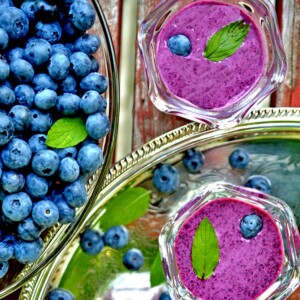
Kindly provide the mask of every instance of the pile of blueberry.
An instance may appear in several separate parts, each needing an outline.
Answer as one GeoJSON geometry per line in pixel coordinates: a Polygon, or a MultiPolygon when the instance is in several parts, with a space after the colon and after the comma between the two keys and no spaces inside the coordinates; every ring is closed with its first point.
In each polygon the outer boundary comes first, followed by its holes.
{"type": "Polygon", "coordinates": [[[96,13],[93,6],[86,0],[0,0],[0,161],[0,199],[2,203],[0,214],[0,279],[4,276],[8,269],[8,261],[13,258],[23,264],[32,263],[40,256],[43,246],[43,242],[40,236],[43,231],[58,222],[66,224],[74,221],[77,207],[83,206],[87,200],[87,192],[84,184],[91,173],[95,172],[103,163],[103,153],[97,142],[109,132],[110,123],[105,111],[107,105],[105,99],[100,95],[107,89],[108,83],[106,77],[98,73],[99,64],[94,55],[100,47],[100,41],[97,36],[86,32],[95,23],[96,13]],[[48,146],[49,131],[56,122],[64,120],[69,129],[75,119],[80,120],[86,134],[84,138],[69,146],[70,138],[64,126],[60,128],[67,135],[56,136],[57,147],[48,146]]]}

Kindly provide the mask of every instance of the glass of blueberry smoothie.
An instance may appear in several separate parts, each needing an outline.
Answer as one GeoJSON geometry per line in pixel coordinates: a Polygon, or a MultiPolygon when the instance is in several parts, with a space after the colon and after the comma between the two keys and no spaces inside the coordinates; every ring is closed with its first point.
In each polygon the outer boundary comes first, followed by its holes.
{"type": "Polygon", "coordinates": [[[198,197],[187,204],[172,217],[162,230],[159,240],[161,255],[167,284],[173,299],[231,300],[278,299],[285,299],[296,289],[300,282],[299,272],[300,266],[298,257],[299,245],[299,234],[292,211],[287,204],[278,199],[254,190],[218,182],[209,185],[199,193],[198,197]]]}
{"type": "Polygon", "coordinates": [[[274,8],[269,0],[247,0],[243,1],[231,0],[167,0],[161,2],[156,8],[141,24],[139,35],[139,43],[146,74],[150,99],[160,110],[193,120],[208,123],[220,128],[235,126],[255,105],[259,103],[276,88],[279,83],[283,81],[286,70],[285,55],[281,41],[274,8]]]}

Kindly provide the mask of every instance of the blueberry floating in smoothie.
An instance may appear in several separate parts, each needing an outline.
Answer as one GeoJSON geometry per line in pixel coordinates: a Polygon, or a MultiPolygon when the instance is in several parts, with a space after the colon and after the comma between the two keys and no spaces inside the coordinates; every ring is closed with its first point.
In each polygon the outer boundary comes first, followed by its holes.
{"type": "Polygon", "coordinates": [[[235,150],[230,154],[229,158],[229,162],[232,168],[239,169],[245,169],[248,165],[250,162],[250,157],[248,151],[244,149],[240,148],[235,150]]]}
{"type": "Polygon", "coordinates": [[[268,194],[272,193],[271,192],[271,184],[270,180],[266,177],[262,175],[253,175],[248,178],[246,183],[245,184],[246,187],[252,188],[265,193],[268,194]]]}
{"type": "Polygon", "coordinates": [[[250,239],[256,237],[263,227],[263,223],[262,219],[259,215],[255,214],[251,214],[246,216],[241,220],[240,225],[240,229],[243,237],[247,239],[250,239]]]}
{"type": "Polygon", "coordinates": [[[186,36],[181,34],[179,34],[172,36],[168,41],[168,46],[171,52],[176,55],[181,56],[188,56],[190,53],[192,49],[190,40],[186,36]]]}

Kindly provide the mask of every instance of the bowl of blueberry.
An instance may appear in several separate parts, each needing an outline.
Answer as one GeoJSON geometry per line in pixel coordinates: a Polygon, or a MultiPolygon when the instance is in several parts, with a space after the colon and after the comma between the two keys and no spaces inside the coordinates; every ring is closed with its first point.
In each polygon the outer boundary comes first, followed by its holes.
{"type": "MultiPolygon", "coordinates": [[[[110,300],[142,299],[149,300],[170,300],[172,293],[165,276],[167,270],[166,261],[161,259],[159,248],[159,238],[162,228],[186,206],[198,197],[203,188],[220,181],[237,187],[240,192],[246,189],[257,197],[280,198],[292,209],[298,228],[300,224],[299,194],[300,194],[298,165],[300,161],[299,123],[300,109],[263,109],[252,113],[250,117],[237,127],[226,130],[217,130],[198,123],[192,123],[161,136],[150,142],[123,159],[109,170],[106,180],[93,209],[89,212],[81,231],[74,239],[39,275],[34,277],[24,285],[19,300],[44,299],[82,299],[93,300],[97,299],[110,300]]],[[[297,287],[300,281],[294,279],[299,277],[299,266],[296,262],[294,271],[288,270],[284,276],[286,285],[283,291],[286,299],[297,287]]],[[[254,279],[250,272],[244,272],[245,280],[239,283],[248,285],[247,280],[254,279]]],[[[293,237],[298,237],[298,231],[295,224],[289,232],[293,237]]],[[[285,271],[288,265],[285,253],[278,261],[284,258],[284,267],[280,269],[285,271]]],[[[299,240],[291,238],[295,245],[291,248],[299,250],[299,240]]],[[[251,241],[256,249],[258,241],[254,235],[251,241]]],[[[260,225],[255,233],[262,236],[260,225]]],[[[242,299],[252,300],[258,298],[246,296],[242,299]]],[[[291,253],[297,261],[297,255],[293,249],[291,253]]],[[[222,296],[214,300],[224,300],[222,296]]],[[[229,299],[241,299],[233,296],[229,299]]],[[[264,230],[268,227],[266,220],[264,230]]],[[[253,263],[253,259],[248,262],[253,263]]]]}
{"type": "Polygon", "coordinates": [[[86,216],[93,205],[100,190],[110,163],[115,142],[118,122],[119,94],[117,68],[111,37],[100,5],[97,1],[71,0],[58,1],[54,0],[5,0],[0,2],[0,196],[1,202],[0,219],[0,297],[7,295],[19,287],[32,276],[38,272],[55,257],[78,232],[86,216]]]}

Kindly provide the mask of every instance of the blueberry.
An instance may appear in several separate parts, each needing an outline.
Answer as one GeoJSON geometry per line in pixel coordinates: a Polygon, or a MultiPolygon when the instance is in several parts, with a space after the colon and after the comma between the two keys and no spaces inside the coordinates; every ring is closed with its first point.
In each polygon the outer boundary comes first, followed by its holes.
{"type": "Polygon", "coordinates": [[[6,261],[14,257],[15,249],[15,244],[9,239],[5,238],[4,240],[0,242],[0,260],[2,261],[6,261]]]}
{"type": "Polygon", "coordinates": [[[98,140],[102,139],[109,131],[110,129],[110,122],[107,116],[103,113],[96,113],[89,116],[88,117],[86,121],[86,128],[90,136],[95,139],[98,140]]]}
{"type": "Polygon", "coordinates": [[[172,300],[169,293],[167,292],[162,292],[159,298],[159,300],[172,300]]]}
{"type": "Polygon", "coordinates": [[[240,223],[240,228],[242,235],[244,238],[249,239],[253,238],[262,230],[263,226],[263,221],[261,217],[254,213],[249,215],[243,217],[243,218],[240,223]]]}
{"type": "Polygon", "coordinates": [[[59,212],[57,207],[52,201],[46,200],[41,200],[35,204],[32,210],[32,217],[35,223],[40,226],[48,228],[55,224],[59,219],[59,212]]]}
{"type": "Polygon", "coordinates": [[[98,72],[99,70],[99,64],[98,60],[94,57],[90,57],[91,61],[91,72],[98,72]]]}
{"type": "Polygon", "coordinates": [[[70,157],[75,159],[77,155],[77,148],[75,147],[66,147],[68,148],[58,149],[54,149],[54,150],[58,155],[60,159],[61,160],[67,157],[70,157]]]}
{"type": "Polygon", "coordinates": [[[0,88],[0,105],[11,106],[15,101],[15,95],[12,89],[4,85],[1,85],[0,88]]]}
{"type": "Polygon", "coordinates": [[[79,105],[81,110],[86,114],[92,114],[98,111],[103,112],[105,111],[107,104],[105,99],[96,91],[90,90],[92,91],[88,91],[81,97],[79,105]]]}
{"type": "Polygon", "coordinates": [[[76,180],[79,176],[80,172],[80,168],[77,162],[74,158],[73,158],[68,157],[61,160],[59,168],[59,176],[62,181],[67,182],[72,182],[76,180]]]}
{"type": "Polygon", "coordinates": [[[105,76],[95,72],[89,74],[82,79],[80,83],[80,86],[83,91],[94,90],[100,93],[101,94],[107,90],[108,84],[107,78],[105,76]]]}
{"type": "Polygon", "coordinates": [[[0,261],[0,279],[4,277],[7,273],[9,268],[9,265],[7,261],[0,261]]]}
{"type": "Polygon", "coordinates": [[[14,126],[12,121],[11,120],[6,114],[0,113],[1,122],[0,123],[0,146],[7,144],[13,137],[14,130],[14,126]]]}
{"type": "Polygon", "coordinates": [[[123,257],[123,263],[126,268],[132,271],[136,271],[140,269],[143,266],[144,262],[144,257],[141,251],[138,249],[133,248],[125,252],[124,256],[123,257]]]}
{"type": "Polygon", "coordinates": [[[13,86],[11,82],[8,80],[4,80],[3,82],[2,80],[2,84],[1,82],[2,86],[4,86],[10,88],[12,90],[13,90],[13,86]]]}
{"type": "Polygon", "coordinates": [[[84,232],[80,237],[80,244],[82,251],[90,255],[96,255],[101,252],[101,251],[104,247],[104,243],[102,234],[100,231],[87,228],[84,232]]]}
{"type": "Polygon", "coordinates": [[[32,154],[31,150],[28,144],[24,141],[18,138],[13,138],[5,147],[2,151],[1,155],[2,161],[4,165],[13,170],[16,170],[24,167],[28,165],[30,161],[32,154]]]}
{"type": "Polygon", "coordinates": [[[60,22],[44,23],[41,21],[39,21],[36,25],[35,32],[36,30],[36,36],[40,38],[42,38],[46,40],[50,43],[52,44],[57,43],[60,39],[62,35],[62,29],[59,23],[60,22]]]}
{"type": "Polygon", "coordinates": [[[17,59],[10,63],[10,70],[13,77],[19,82],[23,83],[27,83],[31,82],[34,76],[34,70],[32,65],[27,61],[23,59],[17,59]]]}
{"type": "Polygon", "coordinates": [[[4,171],[1,178],[1,182],[3,189],[9,193],[13,193],[18,192],[24,187],[25,183],[25,179],[23,175],[14,171],[4,171]]]}
{"type": "Polygon", "coordinates": [[[8,114],[8,115],[11,119],[14,125],[15,130],[18,131],[22,131],[29,127],[30,123],[31,123],[32,119],[31,113],[28,107],[21,105],[16,105],[12,107],[8,114]]]}
{"type": "Polygon", "coordinates": [[[42,198],[46,196],[48,192],[49,184],[48,186],[48,181],[44,178],[40,177],[33,173],[29,173],[26,178],[26,192],[33,198],[37,199],[42,198]]]}
{"type": "Polygon", "coordinates": [[[75,27],[82,31],[85,31],[89,29],[93,26],[96,17],[96,13],[93,7],[89,2],[81,0],[76,0],[71,4],[70,8],[69,15],[75,27]]]}
{"type": "Polygon", "coordinates": [[[35,134],[29,139],[28,143],[32,152],[34,154],[41,150],[46,150],[47,148],[46,144],[46,140],[47,136],[44,134],[35,134]]]}
{"type": "Polygon", "coordinates": [[[52,117],[50,113],[44,113],[38,110],[34,109],[32,110],[31,111],[32,119],[30,125],[31,132],[32,131],[41,133],[46,132],[49,130],[53,123],[52,117]]]}
{"type": "Polygon", "coordinates": [[[34,21],[35,17],[36,8],[35,7],[35,0],[27,0],[22,3],[20,8],[26,15],[29,20],[30,21],[34,21]]]}
{"type": "Polygon", "coordinates": [[[77,92],[77,82],[75,78],[71,75],[68,75],[60,84],[60,90],[64,93],[69,93],[76,94],[77,92]]]}
{"type": "Polygon", "coordinates": [[[54,151],[50,150],[41,150],[35,154],[32,160],[32,168],[35,173],[40,176],[44,177],[48,177],[54,175],[54,173],[58,170],[60,161],[58,156],[54,151]]]}
{"type": "Polygon", "coordinates": [[[106,231],[104,235],[104,239],[105,245],[115,249],[118,249],[123,247],[127,245],[128,241],[128,233],[127,229],[123,226],[112,226],[106,231]]]}
{"type": "Polygon", "coordinates": [[[180,176],[176,168],[168,164],[162,164],[155,169],[153,175],[153,183],[156,188],[161,192],[166,193],[170,193],[174,192],[177,188],[179,184],[180,180],[180,176]]]}
{"type": "Polygon", "coordinates": [[[68,57],[72,56],[71,55],[71,51],[66,47],[62,44],[53,44],[51,47],[51,56],[53,56],[55,54],[62,54],[68,57]]]}
{"type": "Polygon", "coordinates": [[[74,26],[72,20],[68,19],[69,20],[66,20],[63,27],[63,31],[64,37],[69,39],[73,39],[81,35],[82,35],[83,32],[74,26]]]}
{"type": "Polygon", "coordinates": [[[50,57],[51,47],[50,43],[44,39],[35,39],[28,42],[27,43],[24,52],[24,56],[26,60],[27,60],[34,66],[40,66],[47,62],[48,61],[50,57]]]}
{"type": "Polygon", "coordinates": [[[83,206],[86,202],[88,197],[86,189],[83,183],[79,180],[78,180],[76,181],[75,181],[69,185],[64,189],[63,194],[65,198],[67,203],[72,207],[79,207],[83,206]]]}
{"type": "Polygon", "coordinates": [[[240,148],[241,149],[237,149],[232,152],[229,157],[229,162],[232,168],[239,169],[245,169],[248,165],[250,161],[250,157],[248,152],[244,149],[240,148]]]}
{"type": "Polygon", "coordinates": [[[41,20],[45,22],[50,22],[58,19],[59,15],[59,11],[57,5],[52,5],[51,1],[49,1],[39,0],[35,2],[35,8],[36,12],[35,13],[35,17],[37,20],[41,20]]]}
{"type": "Polygon", "coordinates": [[[194,149],[190,149],[186,151],[183,158],[183,163],[185,167],[188,171],[192,173],[197,172],[201,169],[204,163],[204,156],[201,152],[194,149]]]}
{"type": "Polygon", "coordinates": [[[48,75],[43,73],[42,73],[35,75],[32,82],[33,88],[36,92],[42,91],[42,90],[46,89],[50,89],[56,91],[58,87],[57,83],[48,75]]]}
{"type": "Polygon", "coordinates": [[[4,213],[7,217],[13,221],[20,221],[24,219],[30,215],[32,207],[32,202],[30,198],[27,194],[23,192],[19,192],[19,193],[10,194],[5,197],[2,203],[2,209],[4,213]]]}
{"type": "Polygon", "coordinates": [[[0,8],[5,7],[10,7],[14,6],[12,1],[10,0],[0,0],[0,8]]]}
{"type": "Polygon", "coordinates": [[[76,216],[76,212],[75,208],[72,207],[67,204],[66,200],[63,195],[58,196],[54,197],[52,201],[54,202],[58,209],[59,213],[59,217],[58,222],[62,224],[66,224],[70,223],[74,221],[76,216]]]}
{"type": "Polygon", "coordinates": [[[253,175],[247,179],[247,181],[245,185],[247,187],[252,188],[265,193],[268,194],[272,193],[271,192],[271,183],[269,179],[262,175],[253,175]]]}
{"type": "Polygon", "coordinates": [[[32,241],[38,238],[40,235],[42,231],[42,229],[35,223],[31,217],[30,217],[21,221],[18,225],[18,233],[21,239],[25,240],[26,241],[32,241]]]}
{"type": "Polygon", "coordinates": [[[97,145],[91,144],[87,144],[80,149],[78,153],[77,160],[78,163],[83,173],[90,173],[94,172],[102,165],[103,159],[103,154],[101,148],[97,145]]]}
{"type": "Polygon", "coordinates": [[[56,105],[57,99],[57,94],[55,91],[48,89],[44,89],[36,94],[35,96],[34,103],[37,108],[44,110],[48,110],[56,105]]]}
{"type": "Polygon", "coordinates": [[[168,48],[170,49],[171,53],[176,55],[183,56],[188,56],[191,52],[192,48],[190,40],[185,35],[179,34],[178,35],[174,35],[168,39],[168,48]]]}
{"type": "Polygon", "coordinates": [[[91,67],[91,61],[88,55],[83,52],[74,52],[70,57],[71,69],[76,76],[79,77],[83,77],[90,73],[91,67]]]}
{"type": "Polygon", "coordinates": [[[51,291],[48,296],[49,300],[75,300],[75,298],[71,292],[60,288],[58,288],[51,291]]]}
{"type": "Polygon", "coordinates": [[[0,51],[2,51],[6,49],[8,45],[9,39],[8,35],[4,29],[0,28],[0,51]]]}
{"type": "Polygon", "coordinates": [[[19,47],[15,47],[17,48],[13,48],[9,50],[6,56],[9,62],[11,62],[18,59],[22,59],[24,54],[24,49],[23,49],[19,47]]]}
{"type": "Polygon", "coordinates": [[[33,263],[34,262],[38,259],[42,252],[43,246],[43,242],[41,238],[39,238],[33,241],[21,241],[15,245],[15,257],[17,261],[23,264],[33,263]]]}
{"type": "Polygon", "coordinates": [[[75,46],[78,52],[79,51],[86,53],[87,55],[91,55],[93,54],[99,49],[100,45],[100,41],[99,37],[93,34],[85,34],[76,40],[75,45],[75,46]]]}
{"type": "Polygon", "coordinates": [[[26,36],[29,30],[29,22],[27,17],[25,13],[21,10],[15,7],[7,7],[3,8],[1,7],[0,27],[5,30],[8,35],[9,35],[10,39],[18,39],[22,38],[26,36]]]}
{"type": "Polygon", "coordinates": [[[15,96],[20,105],[23,105],[27,107],[31,108],[33,104],[35,96],[35,93],[33,89],[29,85],[25,84],[21,84],[17,86],[16,86],[14,90],[15,96]]]}
{"type": "Polygon", "coordinates": [[[53,54],[55,55],[51,56],[50,61],[48,68],[49,75],[55,80],[62,80],[66,78],[69,72],[70,68],[70,62],[68,58],[68,57],[63,54],[53,54]]]}
{"type": "Polygon", "coordinates": [[[3,81],[7,79],[9,75],[10,71],[10,69],[9,65],[6,60],[5,58],[0,56],[0,81],[3,81]]]}
{"type": "Polygon", "coordinates": [[[56,109],[64,115],[73,115],[77,113],[79,109],[79,107],[80,97],[74,94],[66,93],[64,93],[58,97],[56,105],[56,109]]]}

